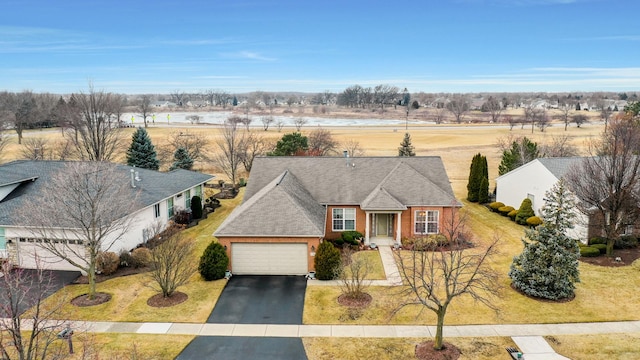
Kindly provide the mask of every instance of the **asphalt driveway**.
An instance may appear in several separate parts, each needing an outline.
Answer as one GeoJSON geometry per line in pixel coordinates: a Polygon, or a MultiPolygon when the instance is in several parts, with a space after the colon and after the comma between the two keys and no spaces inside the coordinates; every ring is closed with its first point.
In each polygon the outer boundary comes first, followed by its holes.
{"type": "Polygon", "coordinates": [[[34,305],[37,301],[39,296],[43,299],[51,295],[66,285],[70,284],[81,275],[79,271],[64,271],[42,270],[42,281],[39,281],[37,270],[33,269],[12,269],[11,278],[19,280],[20,286],[11,285],[12,290],[9,290],[9,285],[4,277],[0,279],[0,317],[10,316],[6,312],[10,294],[14,298],[23,298],[19,301],[17,309],[20,314],[34,305]]]}
{"type": "Polygon", "coordinates": [[[222,336],[218,337],[204,336],[199,336],[194,339],[176,359],[177,360],[215,359],[234,360],[245,360],[249,359],[270,360],[303,360],[307,358],[301,338],[241,337],[232,337],[222,336]]]}
{"type": "Polygon", "coordinates": [[[302,324],[302,316],[307,280],[302,276],[233,276],[228,282],[207,321],[209,323],[262,324],[290,324],[297,325],[302,324]]]}

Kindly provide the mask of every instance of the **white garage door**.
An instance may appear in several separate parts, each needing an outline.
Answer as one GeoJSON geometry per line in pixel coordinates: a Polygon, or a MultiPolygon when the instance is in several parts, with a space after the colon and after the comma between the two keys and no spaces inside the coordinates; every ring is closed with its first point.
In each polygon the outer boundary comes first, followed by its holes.
{"type": "Polygon", "coordinates": [[[307,243],[232,243],[232,268],[234,274],[243,275],[303,275],[308,272],[307,255],[307,243]]]}
{"type": "MultiPolygon", "coordinates": [[[[17,249],[19,262],[19,267],[27,269],[33,269],[38,268],[49,270],[68,270],[77,271],[78,269],[65,260],[63,260],[47,251],[34,243],[30,242],[23,242],[21,241],[17,243],[18,247],[17,249]]],[[[81,245],[70,245],[75,248],[76,252],[80,253],[84,252],[81,245]]],[[[70,254],[71,259],[76,257],[72,254],[70,254]]]]}

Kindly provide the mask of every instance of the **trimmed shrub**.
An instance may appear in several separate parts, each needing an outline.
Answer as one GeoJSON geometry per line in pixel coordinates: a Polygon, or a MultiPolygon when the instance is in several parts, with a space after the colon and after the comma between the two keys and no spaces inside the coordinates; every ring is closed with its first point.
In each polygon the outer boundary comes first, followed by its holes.
{"type": "Polygon", "coordinates": [[[345,231],[341,233],[341,237],[344,242],[353,245],[358,245],[359,243],[358,239],[363,238],[363,234],[357,231],[345,231]]]}
{"type": "Polygon", "coordinates": [[[606,244],[607,242],[607,238],[603,237],[594,237],[590,239],[588,243],[589,245],[598,244],[606,244]]]}
{"type": "Polygon", "coordinates": [[[134,266],[133,265],[133,259],[130,252],[122,248],[119,254],[119,266],[124,267],[134,266]]]}
{"type": "Polygon", "coordinates": [[[634,236],[629,235],[625,235],[620,237],[615,241],[614,246],[615,249],[623,249],[634,248],[638,247],[638,239],[634,236]]]}
{"type": "Polygon", "coordinates": [[[97,269],[101,274],[106,275],[110,275],[116,272],[118,268],[120,261],[119,256],[114,252],[100,252],[97,256],[96,261],[97,259],[97,269]]]}
{"type": "Polygon", "coordinates": [[[507,214],[508,217],[515,221],[516,218],[518,213],[518,210],[514,210],[516,209],[513,210],[507,214]]]}
{"type": "Polygon", "coordinates": [[[332,280],[337,278],[341,263],[341,256],[340,251],[333,246],[329,241],[323,241],[318,247],[314,260],[314,265],[317,279],[322,280],[332,280]]]}
{"type": "Polygon", "coordinates": [[[585,247],[580,247],[580,255],[584,257],[596,257],[600,255],[601,254],[599,249],[596,248],[591,246],[583,246],[585,247]]]}
{"type": "Polygon", "coordinates": [[[229,264],[229,259],[223,246],[217,242],[211,242],[207,247],[200,259],[198,270],[202,277],[207,281],[222,279],[224,277],[229,264]]]}
{"type": "Polygon", "coordinates": [[[517,223],[522,225],[526,224],[526,220],[531,217],[535,216],[535,213],[532,207],[532,203],[530,199],[529,198],[525,198],[522,202],[519,209],[518,210],[518,214],[515,219],[517,223]]]}
{"type": "Polygon", "coordinates": [[[187,225],[190,223],[191,217],[191,211],[189,210],[181,209],[183,210],[178,210],[175,214],[173,220],[176,224],[187,225]]]}
{"type": "Polygon", "coordinates": [[[515,210],[514,207],[510,206],[503,206],[499,208],[498,207],[498,211],[501,215],[506,216],[512,211],[515,210]]]}
{"type": "Polygon", "coordinates": [[[130,265],[137,268],[145,267],[149,265],[151,261],[151,251],[147,248],[141,247],[135,249],[131,252],[131,256],[133,261],[134,262],[130,265]]]}
{"type": "Polygon", "coordinates": [[[594,245],[590,245],[590,247],[598,249],[600,252],[600,254],[605,254],[606,252],[607,245],[605,244],[592,244],[594,245]]]}
{"type": "Polygon", "coordinates": [[[344,244],[345,242],[342,238],[338,238],[338,239],[333,240],[334,245],[341,248],[344,244]]]}
{"type": "Polygon", "coordinates": [[[200,197],[196,195],[192,197],[191,202],[191,211],[193,219],[201,219],[203,210],[202,201],[200,197]]]}
{"type": "Polygon", "coordinates": [[[493,202],[488,205],[488,206],[490,210],[494,212],[498,212],[498,209],[504,206],[505,206],[505,204],[501,202],[493,202]]]}
{"type": "Polygon", "coordinates": [[[528,226],[534,227],[542,224],[543,222],[543,221],[540,217],[536,216],[534,216],[527,218],[526,221],[525,221],[528,226]]]}
{"type": "Polygon", "coordinates": [[[416,238],[414,241],[415,246],[414,250],[423,251],[427,251],[435,249],[442,246],[446,245],[448,242],[447,238],[442,234],[431,234],[424,237],[416,238]]]}

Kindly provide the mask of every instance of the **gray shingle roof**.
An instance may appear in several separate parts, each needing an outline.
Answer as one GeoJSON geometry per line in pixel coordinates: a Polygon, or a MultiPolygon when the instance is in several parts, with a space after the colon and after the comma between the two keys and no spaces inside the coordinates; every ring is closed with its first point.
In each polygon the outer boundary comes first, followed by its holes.
{"type": "Polygon", "coordinates": [[[410,206],[460,206],[454,195],[440,157],[373,157],[351,158],[325,157],[258,157],[254,161],[243,202],[219,227],[214,236],[323,236],[326,218],[326,205],[357,205],[366,210],[403,210],[410,206]]]}
{"type": "Polygon", "coordinates": [[[558,157],[556,158],[538,158],[537,160],[544,166],[558,179],[564,177],[569,170],[574,166],[578,166],[582,161],[585,157],[558,157]]]}
{"type": "Polygon", "coordinates": [[[315,201],[300,183],[296,177],[288,171],[284,171],[250,198],[243,202],[218,228],[214,236],[256,236],[285,237],[322,236],[324,232],[326,208],[315,201]]]}
{"type": "Polygon", "coordinates": [[[377,188],[382,187],[405,206],[432,205],[449,205],[457,203],[442,161],[440,157],[431,156],[427,157],[361,157],[351,158],[329,157],[258,157],[254,161],[244,200],[247,201],[278,175],[288,170],[295,175],[302,185],[318,203],[336,205],[361,205],[368,196],[377,188]]]}
{"type": "MultiPolygon", "coordinates": [[[[26,201],[38,201],[39,195],[47,184],[47,180],[54,174],[62,170],[68,162],[64,161],[14,161],[0,166],[0,186],[19,183],[21,185],[5,198],[0,200],[0,225],[22,225],[20,219],[16,219],[14,215],[16,211],[26,201]]],[[[214,176],[180,169],[169,172],[161,172],[139,168],[135,168],[139,175],[140,181],[136,181],[136,188],[131,188],[132,196],[138,190],[138,206],[136,211],[161,201],[195,186],[211,180],[214,176]]],[[[110,164],[128,174],[133,167],[120,164],[110,164]]]]}

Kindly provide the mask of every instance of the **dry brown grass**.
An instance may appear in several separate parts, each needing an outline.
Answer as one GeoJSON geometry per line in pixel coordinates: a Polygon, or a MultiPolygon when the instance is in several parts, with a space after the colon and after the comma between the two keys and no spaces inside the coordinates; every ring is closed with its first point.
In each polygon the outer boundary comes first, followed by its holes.
{"type": "MultiPolygon", "coordinates": [[[[74,360],[87,359],[102,359],[123,360],[136,359],[155,360],[174,359],[194,337],[189,335],[174,335],[129,334],[103,333],[101,334],[78,334],[73,336],[74,355],[66,355],[64,359],[74,360]]],[[[67,343],[64,341],[56,341],[53,346],[61,347],[62,354],[68,354],[67,349],[67,343]]]]}
{"type": "Polygon", "coordinates": [[[626,334],[608,334],[586,335],[563,335],[545,336],[546,340],[554,349],[558,353],[575,360],[597,360],[604,359],[633,360],[638,359],[640,355],[640,333],[628,333],[626,334]]]}
{"type": "MultiPolygon", "coordinates": [[[[111,294],[112,298],[109,302],[91,307],[76,307],[67,302],[60,317],[74,320],[152,322],[191,322],[200,323],[206,321],[226,283],[224,279],[210,282],[204,281],[198,273],[194,274],[188,284],[178,290],[185,293],[190,297],[187,301],[171,307],[163,308],[149,307],[146,302],[149,298],[157,293],[148,286],[153,282],[145,273],[111,279],[97,284],[97,291],[111,294]]],[[[221,200],[222,206],[206,219],[201,221],[198,226],[187,229],[183,233],[186,239],[190,239],[196,243],[193,255],[193,261],[197,263],[206,246],[215,239],[212,235],[215,230],[240,201],[244,190],[242,190],[239,197],[229,200],[221,200]]],[[[87,285],[71,285],[61,289],[46,301],[55,303],[59,299],[71,299],[87,292],[87,285]]]]}
{"type": "MultiPolygon", "coordinates": [[[[425,338],[304,338],[303,341],[308,358],[312,360],[334,359],[339,360],[374,359],[386,360],[407,359],[414,358],[415,346],[419,343],[425,341],[425,338]]],[[[506,337],[490,337],[486,338],[447,338],[446,341],[458,347],[463,355],[458,359],[465,360],[490,360],[503,358],[507,355],[504,348],[515,345],[511,339],[506,337]]]]}

